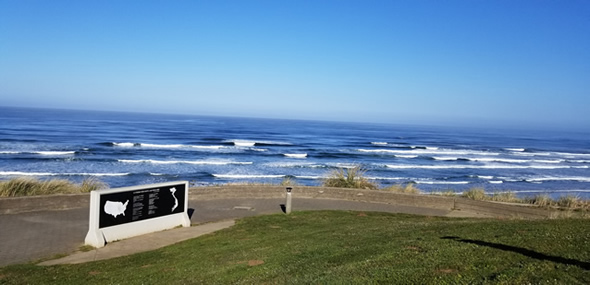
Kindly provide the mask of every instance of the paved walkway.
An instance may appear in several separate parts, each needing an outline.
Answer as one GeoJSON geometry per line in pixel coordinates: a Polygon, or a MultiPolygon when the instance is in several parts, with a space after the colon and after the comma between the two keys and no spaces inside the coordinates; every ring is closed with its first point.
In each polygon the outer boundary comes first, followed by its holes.
{"type": "MultiPolygon", "coordinates": [[[[129,254],[151,250],[231,226],[234,219],[264,214],[282,213],[281,204],[285,203],[285,199],[264,199],[237,198],[233,199],[207,200],[189,200],[189,208],[195,209],[191,219],[193,226],[189,228],[180,228],[142,236],[112,243],[103,248],[84,253],[77,250],[83,245],[85,236],[88,230],[88,208],[54,211],[43,211],[15,214],[0,215],[0,266],[37,261],[41,259],[46,259],[65,254],[71,254],[67,257],[42,263],[46,265],[62,263],[77,263],[116,257],[116,252],[123,252],[129,254]]],[[[387,212],[417,214],[435,216],[456,216],[455,212],[427,208],[341,200],[293,198],[293,211],[310,210],[346,210],[387,212]]]]}

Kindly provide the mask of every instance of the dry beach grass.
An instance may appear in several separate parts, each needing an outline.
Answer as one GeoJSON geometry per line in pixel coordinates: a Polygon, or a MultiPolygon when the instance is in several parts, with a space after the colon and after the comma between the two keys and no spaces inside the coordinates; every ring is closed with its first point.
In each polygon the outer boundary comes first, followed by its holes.
{"type": "Polygon", "coordinates": [[[42,181],[34,178],[24,177],[20,177],[0,182],[0,197],[10,197],[27,196],[40,195],[65,194],[86,193],[95,190],[108,188],[108,186],[96,179],[87,179],[79,184],[74,183],[68,180],[60,179],[55,179],[42,181]]]}

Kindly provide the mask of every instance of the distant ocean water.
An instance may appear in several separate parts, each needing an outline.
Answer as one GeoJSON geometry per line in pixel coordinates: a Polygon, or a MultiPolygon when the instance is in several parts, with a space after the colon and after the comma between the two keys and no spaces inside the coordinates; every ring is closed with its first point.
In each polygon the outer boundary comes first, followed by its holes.
{"type": "Polygon", "coordinates": [[[63,178],[79,182],[93,176],[113,187],[119,187],[178,180],[188,180],[195,185],[210,185],[240,182],[280,183],[287,176],[300,184],[312,186],[319,185],[332,170],[362,165],[367,169],[366,175],[382,186],[405,183],[416,183],[418,188],[426,192],[453,190],[459,192],[475,187],[482,187],[488,192],[514,191],[523,196],[546,193],[552,196],[575,195],[590,199],[590,133],[584,132],[491,130],[487,129],[410,126],[377,124],[194,116],[13,108],[0,107],[0,179],[28,176],[42,179],[63,178]]]}

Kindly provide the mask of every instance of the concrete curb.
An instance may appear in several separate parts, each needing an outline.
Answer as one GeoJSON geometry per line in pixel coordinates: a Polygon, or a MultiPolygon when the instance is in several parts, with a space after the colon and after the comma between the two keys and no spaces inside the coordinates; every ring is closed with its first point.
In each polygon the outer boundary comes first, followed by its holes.
{"type": "MultiPolygon", "coordinates": [[[[436,209],[460,211],[485,215],[494,217],[535,219],[540,218],[550,218],[559,216],[559,211],[538,208],[525,205],[518,205],[484,201],[476,201],[460,197],[449,197],[430,195],[401,194],[387,191],[321,187],[295,186],[292,191],[293,197],[319,199],[334,199],[411,206],[436,209]]],[[[11,214],[25,212],[49,210],[58,210],[88,207],[89,201],[89,194],[71,194],[67,195],[32,196],[28,197],[0,198],[0,214],[11,214]]],[[[285,186],[235,185],[227,186],[197,187],[189,189],[189,200],[229,199],[234,198],[284,198],[286,194],[285,186]]]]}

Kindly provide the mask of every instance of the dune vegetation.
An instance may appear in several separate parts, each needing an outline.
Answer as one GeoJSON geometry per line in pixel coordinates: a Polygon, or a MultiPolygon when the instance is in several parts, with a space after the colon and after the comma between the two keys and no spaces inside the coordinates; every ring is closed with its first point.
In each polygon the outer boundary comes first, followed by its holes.
{"type": "Polygon", "coordinates": [[[23,177],[11,179],[10,180],[0,181],[0,197],[10,197],[27,196],[40,195],[63,194],[88,193],[93,190],[104,189],[109,187],[102,182],[96,179],[87,179],[78,184],[72,182],[68,180],[62,179],[40,180],[35,178],[23,177]]]}
{"type": "Polygon", "coordinates": [[[364,176],[366,169],[361,166],[355,166],[355,167],[347,169],[342,168],[335,170],[330,173],[329,177],[324,180],[323,185],[325,187],[355,188],[366,189],[378,189],[377,185],[364,176]]]}

